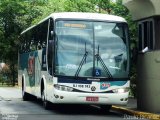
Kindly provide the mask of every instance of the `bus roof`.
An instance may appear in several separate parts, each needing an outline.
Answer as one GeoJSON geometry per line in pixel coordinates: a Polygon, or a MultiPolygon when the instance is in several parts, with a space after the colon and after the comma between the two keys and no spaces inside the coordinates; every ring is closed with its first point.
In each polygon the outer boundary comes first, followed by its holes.
{"type": "Polygon", "coordinates": [[[91,13],[77,12],[64,12],[60,13],[54,13],[49,16],[55,19],[61,18],[64,19],[83,19],[81,20],[85,19],[86,21],[86,19],[91,20],[108,21],[122,22],[126,22],[127,21],[123,18],[118,16],[105,14],[99,13],[91,13]]]}
{"type": "MultiPolygon", "coordinates": [[[[71,19],[86,20],[91,20],[104,21],[108,21],[121,22],[125,22],[127,21],[123,18],[118,16],[105,14],[99,13],[93,13],[77,12],[62,12],[60,13],[53,13],[51,14],[47,17],[40,21],[37,25],[48,19],[50,18],[57,19],[71,19]]],[[[35,27],[36,25],[34,25],[30,27],[25,30],[20,34],[22,34],[27,31],[35,27]]]]}

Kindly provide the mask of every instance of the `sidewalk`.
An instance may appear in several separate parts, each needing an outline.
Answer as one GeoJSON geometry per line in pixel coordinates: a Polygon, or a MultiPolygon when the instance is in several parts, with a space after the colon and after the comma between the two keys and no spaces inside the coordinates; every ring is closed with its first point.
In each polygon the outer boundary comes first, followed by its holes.
{"type": "MultiPolygon", "coordinates": [[[[131,117],[133,118],[134,117],[138,119],[143,119],[144,118],[152,120],[160,120],[160,114],[151,113],[142,111],[139,111],[137,108],[137,100],[133,98],[129,98],[128,104],[125,106],[121,106],[115,105],[117,106],[112,106],[112,109],[123,113],[125,114],[125,113],[133,116],[131,117]]],[[[128,118],[130,117],[131,118],[129,115],[128,118]]]]}

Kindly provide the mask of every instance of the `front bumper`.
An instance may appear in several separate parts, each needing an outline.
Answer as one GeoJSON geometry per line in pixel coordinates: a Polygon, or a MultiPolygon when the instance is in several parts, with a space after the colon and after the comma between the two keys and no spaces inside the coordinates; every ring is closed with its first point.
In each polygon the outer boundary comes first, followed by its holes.
{"type": "Polygon", "coordinates": [[[129,92],[121,93],[82,93],[74,92],[70,92],[55,90],[53,97],[53,101],[51,102],[55,103],[59,103],[74,104],[102,104],[111,105],[115,104],[122,105],[126,105],[128,101],[128,98],[129,92]],[[88,101],[87,98],[87,97],[96,98],[98,98],[98,101],[97,99],[92,101],[93,100],[88,101]]]}

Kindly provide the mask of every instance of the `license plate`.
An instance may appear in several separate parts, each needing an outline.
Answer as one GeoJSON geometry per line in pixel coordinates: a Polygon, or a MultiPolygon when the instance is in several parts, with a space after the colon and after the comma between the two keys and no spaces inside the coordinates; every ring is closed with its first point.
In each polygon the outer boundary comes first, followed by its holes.
{"type": "Polygon", "coordinates": [[[97,97],[86,97],[86,101],[93,101],[94,102],[99,101],[99,98],[97,97]]]}

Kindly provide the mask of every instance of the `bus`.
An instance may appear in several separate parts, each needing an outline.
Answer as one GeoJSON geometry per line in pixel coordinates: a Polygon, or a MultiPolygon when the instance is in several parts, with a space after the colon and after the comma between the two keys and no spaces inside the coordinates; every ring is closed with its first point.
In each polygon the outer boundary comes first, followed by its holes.
{"type": "Polygon", "coordinates": [[[100,106],[101,110],[109,111],[111,107],[116,104],[121,105],[126,105],[128,100],[129,90],[130,85],[129,74],[130,67],[129,40],[128,26],[126,21],[124,18],[112,15],[96,13],[65,12],[60,13],[53,13],[35,25],[23,31],[20,36],[21,43],[19,49],[19,62],[18,79],[22,86],[22,94],[23,100],[27,100],[31,97],[28,95],[33,95],[42,100],[43,102],[43,106],[47,109],[51,105],[48,103],[61,104],[81,104],[96,105],[100,106]]]}

